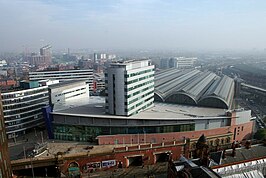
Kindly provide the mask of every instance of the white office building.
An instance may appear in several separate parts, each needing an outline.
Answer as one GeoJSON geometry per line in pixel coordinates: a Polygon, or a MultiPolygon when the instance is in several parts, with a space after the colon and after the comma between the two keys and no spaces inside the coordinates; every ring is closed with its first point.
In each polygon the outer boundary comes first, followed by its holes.
{"type": "MultiPolygon", "coordinates": [[[[2,91],[1,96],[2,103],[3,107],[3,111],[6,129],[6,133],[8,138],[9,139],[17,137],[22,136],[27,133],[27,131],[34,128],[38,126],[44,126],[44,121],[42,111],[42,107],[47,106],[49,102],[48,90],[48,86],[39,87],[35,85],[33,88],[31,86],[27,88],[23,88],[12,91],[2,91]]],[[[31,85],[31,83],[28,84],[31,85]]]]}
{"type": "Polygon", "coordinates": [[[142,60],[140,61],[134,61],[119,63],[113,63],[109,66],[105,72],[106,94],[106,112],[110,114],[116,115],[120,115],[129,116],[137,113],[153,106],[154,96],[154,67],[149,60],[142,60]]]}
{"type": "Polygon", "coordinates": [[[189,68],[193,67],[195,62],[198,59],[196,58],[179,57],[174,57],[176,58],[171,58],[169,61],[169,68],[176,68],[180,69],[189,68]]]}
{"type": "Polygon", "coordinates": [[[93,79],[93,70],[91,69],[87,69],[85,70],[72,70],[54,71],[43,71],[29,72],[29,79],[30,81],[47,79],[63,81],[79,80],[85,80],[89,83],[90,89],[92,89],[93,79]]]}
{"type": "Polygon", "coordinates": [[[65,81],[67,82],[62,82],[48,86],[49,94],[49,99],[50,105],[52,105],[54,110],[59,110],[57,109],[63,108],[67,105],[70,105],[74,103],[81,103],[80,101],[84,99],[89,100],[89,88],[88,84],[84,81],[65,81]]]}

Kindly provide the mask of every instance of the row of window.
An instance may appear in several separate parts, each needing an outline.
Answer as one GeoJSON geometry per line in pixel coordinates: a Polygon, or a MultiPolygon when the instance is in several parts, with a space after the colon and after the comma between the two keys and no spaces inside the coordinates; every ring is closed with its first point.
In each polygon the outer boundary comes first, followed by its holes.
{"type": "Polygon", "coordinates": [[[25,118],[21,118],[21,119],[10,122],[7,122],[6,125],[8,127],[21,124],[29,122],[39,118],[42,118],[42,113],[38,113],[40,114],[29,117],[25,118]]]}
{"type": "Polygon", "coordinates": [[[48,92],[44,92],[46,93],[40,93],[36,95],[28,97],[23,97],[7,100],[3,101],[3,105],[5,105],[19,103],[31,101],[36,99],[40,99],[39,98],[44,96],[48,96],[48,92]]]}
{"type": "Polygon", "coordinates": [[[24,113],[22,112],[27,112],[29,111],[38,109],[41,110],[41,108],[47,105],[48,105],[48,101],[44,101],[44,102],[38,104],[34,106],[29,107],[16,110],[8,111],[4,111],[4,116],[19,114],[24,113]]]}
{"type": "Polygon", "coordinates": [[[148,78],[154,77],[154,74],[150,74],[152,75],[149,75],[139,78],[129,81],[127,81],[126,80],[125,85],[127,85],[138,82],[144,80],[148,78]]]}
{"type": "Polygon", "coordinates": [[[28,111],[17,115],[7,116],[5,116],[5,121],[9,121],[16,120],[22,118],[22,119],[25,118],[35,115],[41,113],[41,112],[40,108],[36,108],[38,109],[28,111]]]}
{"type": "MultiPolygon", "coordinates": [[[[139,110],[143,110],[147,108],[153,104],[153,99],[152,101],[148,103],[138,110],[137,110],[134,112],[129,115],[131,115],[138,114],[139,110]]],[[[150,99],[151,99],[151,98],[150,97],[150,99]]]]}
{"type": "Polygon", "coordinates": [[[93,74],[93,70],[80,70],[74,71],[76,70],[73,70],[69,71],[65,71],[49,72],[30,72],[29,75],[46,75],[51,74],[49,75],[53,74],[55,75],[66,74],[73,74],[71,73],[85,74],[83,73],[93,74]]]}
{"type": "Polygon", "coordinates": [[[149,81],[142,83],[138,85],[133,86],[133,87],[127,88],[126,87],[124,91],[127,92],[141,87],[149,84],[155,82],[152,80],[150,81],[149,81]]]}
{"type": "Polygon", "coordinates": [[[40,97],[40,95],[38,100],[34,100],[29,102],[23,103],[14,104],[14,105],[3,106],[4,111],[11,110],[13,111],[19,109],[34,105],[44,101],[45,100],[49,101],[47,99],[49,98],[44,96],[46,95],[43,96],[45,97],[40,97]]]}
{"type": "Polygon", "coordinates": [[[133,77],[139,75],[147,73],[154,71],[154,69],[149,69],[142,71],[129,74],[125,74],[125,78],[133,77]]]}
{"type": "Polygon", "coordinates": [[[27,91],[24,92],[23,90],[21,93],[7,94],[3,93],[2,96],[3,101],[5,99],[13,99],[11,98],[17,99],[17,97],[27,96],[32,95],[38,93],[40,93],[46,91],[48,92],[48,89],[47,88],[44,88],[35,90],[27,91]]]}
{"type": "Polygon", "coordinates": [[[74,95],[72,95],[68,97],[66,97],[66,99],[74,97],[81,95],[86,94],[86,92],[82,92],[74,95]]]}
{"type": "MultiPolygon", "coordinates": [[[[128,98],[130,98],[144,92],[152,88],[154,88],[153,84],[152,86],[147,87],[141,90],[135,92],[126,96],[128,98]]],[[[139,97],[144,97],[144,95],[143,95],[139,97]]],[[[154,91],[153,90],[153,92],[154,92],[154,91]]],[[[149,91],[149,93],[150,93],[150,92],[149,91]]],[[[145,96],[146,96],[146,95],[145,94],[145,96]]]]}
{"type": "MultiPolygon", "coordinates": [[[[125,103],[125,105],[129,105],[135,102],[136,102],[141,99],[155,92],[153,90],[140,96],[139,97],[132,100],[127,103],[129,104],[125,103]]],[[[147,89],[143,91],[138,93],[138,94],[143,92],[151,88],[149,86],[147,89]]],[[[152,98],[155,96],[150,97],[152,98]]],[[[129,109],[131,110],[130,107],[129,109]]],[[[143,101],[142,102],[143,104],[143,101]]]]}
{"type": "Polygon", "coordinates": [[[7,133],[12,131],[16,131],[21,129],[25,130],[26,129],[35,127],[44,123],[42,116],[41,118],[36,119],[32,122],[30,122],[23,124],[8,128],[10,127],[7,127],[6,130],[7,133]]]}
{"type": "Polygon", "coordinates": [[[78,77],[82,77],[91,78],[93,77],[92,73],[77,73],[69,74],[65,73],[67,74],[60,74],[56,75],[50,74],[38,75],[34,75],[30,74],[30,79],[41,78],[65,78],[78,77]]]}
{"type": "Polygon", "coordinates": [[[195,130],[195,125],[193,124],[174,125],[166,126],[157,126],[135,127],[102,127],[84,126],[62,125],[56,125],[55,123],[54,128],[54,133],[55,139],[65,140],[82,141],[86,141],[93,140],[99,135],[105,135],[126,134],[138,134],[159,133],[180,132],[187,131],[191,131],[195,130]]]}
{"type": "Polygon", "coordinates": [[[68,94],[82,90],[85,90],[87,88],[83,87],[85,88],[81,88],[74,90],[62,93],[55,95],[55,97],[56,97],[68,94]]]}

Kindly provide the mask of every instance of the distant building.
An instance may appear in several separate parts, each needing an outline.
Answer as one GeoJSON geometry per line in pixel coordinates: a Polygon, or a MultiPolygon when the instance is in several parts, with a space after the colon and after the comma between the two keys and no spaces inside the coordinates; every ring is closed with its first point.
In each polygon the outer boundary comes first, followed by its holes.
{"type": "Polygon", "coordinates": [[[195,62],[197,58],[193,58],[179,57],[174,57],[176,58],[171,58],[169,61],[169,68],[173,68],[171,67],[181,69],[188,68],[192,68],[194,66],[194,62],[195,62]]]}
{"type": "Polygon", "coordinates": [[[49,101],[48,90],[47,86],[39,87],[38,82],[20,82],[20,88],[16,88],[12,90],[2,91],[1,95],[2,99],[3,110],[5,122],[6,132],[9,139],[14,138],[21,136],[25,134],[30,130],[38,126],[43,126],[44,122],[42,113],[41,109],[43,106],[47,106],[49,101]]]}
{"type": "Polygon", "coordinates": [[[118,63],[113,63],[109,66],[105,72],[106,82],[105,84],[106,88],[106,112],[110,114],[116,115],[120,115],[129,116],[137,113],[153,106],[154,96],[154,67],[149,60],[143,60],[141,61],[137,61],[118,63]]]}
{"type": "Polygon", "coordinates": [[[97,62],[97,60],[106,59],[107,59],[107,54],[103,53],[94,53],[94,62],[97,62]]]}
{"type": "Polygon", "coordinates": [[[0,100],[0,177],[3,178],[11,178],[12,176],[12,172],[10,162],[10,157],[8,151],[8,141],[6,136],[5,127],[3,110],[2,106],[1,97],[0,100]]]}
{"type": "Polygon", "coordinates": [[[49,45],[45,46],[40,49],[40,53],[39,55],[35,53],[32,53],[31,56],[28,57],[29,64],[34,65],[43,65],[43,64],[47,65],[52,63],[51,59],[52,59],[51,51],[51,47],[52,46],[49,45]]]}
{"type": "Polygon", "coordinates": [[[2,76],[6,78],[8,73],[9,72],[5,69],[0,69],[0,76],[2,76]]]}
{"type": "Polygon", "coordinates": [[[44,56],[48,56],[51,57],[51,48],[53,48],[49,45],[47,45],[43,47],[40,49],[40,55],[44,56]]]}
{"type": "Polygon", "coordinates": [[[116,58],[116,55],[114,54],[98,53],[94,53],[93,55],[93,59],[95,63],[96,62],[99,60],[108,60],[106,59],[111,60],[116,58]]]}
{"type": "Polygon", "coordinates": [[[105,89],[105,81],[104,74],[102,73],[94,73],[93,89],[94,93],[95,92],[101,91],[105,89]]]}
{"type": "Polygon", "coordinates": [[[160,67],[161,69],[174,68],[182,69],[193,68],[194,64],[197,59],[198,58],[191,57],[193,58],[181,57],[173,57],[175,58],[165,59],[161,59],[160,63],[160,67]]]}
{"type": "Polygon", "coordinates": [[[158,66],[162,69],[166,69],[169,68],[169,59],[165,58],[163,59],[161,59],[160,62],[160,66],[158,66]]]}
{"type": "Polygon", "coordinates": [[[89,83],[90,89],[92,92],[93,80],[93,70],[91,69],[81,70],[77,69],[75,70],[61,70],[47,71],[43,71],[29,72],[29,80],[32,81],[48,79],[54,80],[65,81],[72,81],[77,80],[75,81],[85,80],[89,83]]]}
{"type": "Polygon", "coordinates": [[[14,87],[18,84],[17,83],[15,80],[11,79],[3,79],[5,80],[0,80],[0,88],[5,88],[14,87]]]}
{"type": "Polygon", "coordinates": [[[0,58],[0,67],[6,67],[7,65],[7,64],[6,60],[1,60],[0,58]]]}

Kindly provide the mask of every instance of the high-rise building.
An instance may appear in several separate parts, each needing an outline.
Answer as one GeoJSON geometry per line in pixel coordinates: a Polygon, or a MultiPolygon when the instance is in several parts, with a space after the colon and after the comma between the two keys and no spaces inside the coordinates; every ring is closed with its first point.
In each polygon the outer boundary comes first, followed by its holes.
{"type": "Polygon", "coordinates": [[[45,56],[51,56],[51,46],[49,45],[47,45],[41,48],[40,49],[40,55],[45,56]]]}
{"type": "Polygon", "coordinates": [[[47,45],[41,48],[40,49],[40,54],[38,55],[34,53],[32,53],[32,55],[28,57],[28,60],[31,65],[32,65],[51,64],[52,61],[51,60],[52,57],[51,52],[51,46],[49,45],[47,45]]]}
{"type": "Polygon", "coordinates": [[[0,98],[0,178],[8,178],[12,177],[11,170],[9,155],[8,150],[8,143],[5,131],[5,126],[4,122],[3,111],[1,97],[0,98]]]}
{"type": "Polygon", "coordinates": [[[107,69],[105,73],[106,91],[106,112],[110,114],[117,115],[122,115],[129,116],[137,113],[144,109],[149,108],[153,106],[154,96],[154,67],[149,60],[143,60],[141,61],[134,61],[119,63],[112,63],[107,69]]]}

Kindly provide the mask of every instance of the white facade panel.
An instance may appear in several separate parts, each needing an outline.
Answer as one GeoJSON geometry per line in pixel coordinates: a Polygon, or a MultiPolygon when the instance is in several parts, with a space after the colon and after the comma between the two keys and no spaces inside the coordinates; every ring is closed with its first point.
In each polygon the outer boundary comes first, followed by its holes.
{"type": "Polygon", "coordinates": [[[153,98],[154,92],[154,70],[153,72],[154,66],[150,65],[150,61],[146,60],[147,61],[137,61],[125,63],[121,63],[111,64],[109,68],[107,69],[106,74],[107,78],[106,83],[107,88],[106,105],[106,111],[111,114],[118,115],[131,115],[136,113],[141,110],[146,108],[148,104],[153,103],[153,100],[144,101],[149,97],[153,98]]]}

